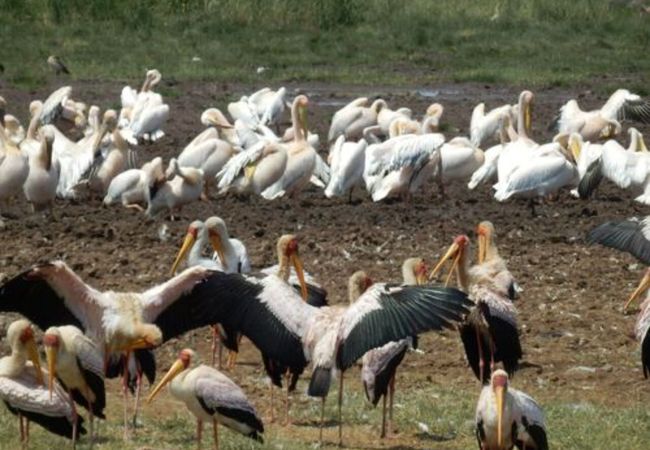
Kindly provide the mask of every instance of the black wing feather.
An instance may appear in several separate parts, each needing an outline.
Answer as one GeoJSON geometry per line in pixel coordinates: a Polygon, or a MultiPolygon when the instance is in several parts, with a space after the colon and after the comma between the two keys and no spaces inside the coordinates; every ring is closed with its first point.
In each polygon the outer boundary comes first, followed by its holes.
{"type": "Polygon", "coordinates": [[[622,108],[620,108],[617,115],[619,120],[635,121],[650,125],[650,102],[641,99],[634,101],[629,100],[624,103],[622,108]]]}
{"type": "Polygon", "coordinates": [[[507,373],[512,376],[519,366],[519,361],[523,356],[523,354],[517,328],[510,323],[496,316],[492,316],[487,313],[486,319],[488,323],[491,336],[495,346],[495,353],[494,358],[495,362],[502,362],[507,373]]]}
{"type": "Polygon", "coordinates": [[[389,342],[427,331],[438,330],[451,327],[452,323],[460,321],[463,315],[468,312],[468,307],[473,304],[462,291],[452,288],[432,286],[405,286],[391,291],[390,286],[386,285],[380,295],[379,302],[382,308],[370,312],[364,316],[360,320],[340,344],[337,354],[337,365],[340,369],[344,370],[350,367],[369,350],[379,347],[389,342]]]}
{"type": "Polygon", "coordinates": [[[578,184],[578,193],[581,199],[586,199],[590,197],[593,192],[597,189],[603,179],[602,164],[602,158],[599,157],[589,165],[585,173],[578,184]]]}
{"type": "MultiPolygon", "coordinates": [[[[264,429],[263,424],[257,416],[249,411],[236,408],[220,407],[218,406],[213,408],[206,404],[204,400],[200,397],[197,398],[202,408],[207,412],[212,415],[216,413],[222,416],[227,417],[237,422],[246,424],[255,430],[248,436],[260,442],[263,442],[261,436],[257,433],[263,433],[264,429]]],[[[227,422],[222,424],[228,426],[227,422]]]]}
{"type": "MultiPolygon", "coordinates": [[[[105,419],[104,410],[106,406],[105,388],[104,379],[100,376],[93,372],[84,368],[77,357],[77,363],[85,380],[95,397],[95,401],[92,404],[92,411],[94,416],[105,419]]],[[[79,391],[75,390],[73,393],[74,401],[89,410],[88,400],[79,391]],[[80,398],[76,398],[75,391],[77,394],[80,398]]]]}
{"type": "MultiPolygon", "coordinates": [[[[72,425],[65,416],[49,416],[29,411],[24,411],[7,403],[9,402],[3,401],[11,413],[15,415],[21,415],[33,422],[37,423],[44,428],[54,434],[70,439],[72,438],[73,427],[72,425]]],[[[83,426],[84,419],[80,416],[77,416],[78,418],[76,434],[78,439],[79,435],[86,434],[86,430],[83,426]]]]}
{"type": "Polygon", "coordinates": [[[650,333],[647,332],[642,342],[642,365],[645,379],[646,378],[650,377],[650,333]]]}
{"type": "Polygon", "coordinates": [[[375,407],[382,396],[386,396],[389,385],[396,373],[398,366],[401,364],[408,349],[408,346],[406,346],[395,354],[389,361],[383,369],[378,372],[375,376],[374,390],[372,394],[367,391],[367,387],[364,386],[366,392],[366,396],[375,407]]]}
{"type": "Polygon", "coordinates": [[[647,218],[641,221],[634,219],[625,220],[620,222],[607,222],[590,231],[587,237],[587,241],[591,244],[596,243],[612,248],[630,253],[646,265],[650,265],[650,242],[644,235],[643,230],[647,225],[647,218]]]}
{"type": "MultiPolygon", "coordinates": [[[[535,446],[535,450],[547,450],[549,449],[547,437],[545,429],[541,426],[536,424],[530,424],[525,415],[522,419],[522,424],[525,430],[534,442],[535,446]]],[[[525,448],[530,448],[530,446],[524,447],[524,442],[518,440],[514,443],[519,450],[523,450],[525,448]]]]}
{"type": "Polygon", "coordinates": [[[85,328],[78,318],[67,308],[64,301],[50,286],[48,282],[41,278],[30,276],[34,267],[12,278],[0,287],[0,312],[17,312],[44,330],[52,326],[73,325],[85,331],[85,328]]]}

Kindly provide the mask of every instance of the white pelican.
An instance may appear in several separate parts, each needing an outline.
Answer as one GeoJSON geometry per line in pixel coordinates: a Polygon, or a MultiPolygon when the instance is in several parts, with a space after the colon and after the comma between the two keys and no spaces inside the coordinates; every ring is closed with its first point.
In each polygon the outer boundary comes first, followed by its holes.
{"type": "Polygon", "coordinates": [[[379,111],[377,115],[377,125],[379,129],[384,136],[389,136],[389,128],[391,124],[395,119],[400,118],[407,119],[407,120],[412,118],[412,111],[408,108],[403,107],[396,110],[392,110],[387,106],[383,106],[379,111]]]}
{"type": "Polygon", "coordinates": [[[555,122],[560,133],[579,133],[585,141],[596,141],[602,139],[612,138],[621,132],[621,121],[630,120],[645,123],[650,123],[650,102],[644,100],[639,96],[624,89],[617,89],[610,97],[600,110],[582,111],[575,99],[569,100],[560,110],[555,122]]]}
{"type": "Polygon", "coordinates": [[[151,402],[166,384],[170,383],[170,393],[177,399],[183,402],[197,420],[197,445],[201,448],[203,422],[211,422],[213,426],[214,448],[218,450],[218,423],[259,442],[263,442],[262,436],[264,429],[261,419],[241,388],[230,379],[216,369],[203,365],[191,368],[192,361],[196,355],[191,349],[184,349],[179,353],[179,357],[149,396],[147,402],[151,402]]]}
{"type": "Polygon", "coordinates": [[[472,175],[468,185],[468,189],[473,190],[480,184],[493,180],[497,175],[499,158],[508,141],[509,136],[508,129],[512,129],[510,135],[516,139],[516,134],[512,128],[510,117],[506,115],[501,118],[499,122],[499,128],[498,132],[499,136],[500,144],[491,147],[484,152],[484,164],[476,170],[472,175]]]}
{"type": "Polygon", "coordinates": [[[593,169],[595,164],[598,164],[602,155],[603,145],[598,143],[586,142],[583,140],[581,135],[574,133],[574,137],[571,141],[573,148],[569,148],[574,154],[578,154],[576,162],[576,166],[579,178],[581,181],[577,189],[573,189],[570,194],[576,197],[588,196],[592,192],[595,187],[588,188],[588,193],[581,187],[583,178],[589,178],[587,175],[590,169],[593,169]]]}
{"type": "Polygon", "coordinates": [[[43,104],[43,108],[40,119],[42,125],[50,124],[54,124],[63,112],[65,104],[72,94],[72,88],[69,86],[63,86],[50,94],[43,104]]]}
{"type": "MultiPolygon", "coordinates": [[[[383,396],[381,438],[385,438],[388,430],[392,429],[393,413],[393,402],[395,387],[395,379],[397,368],[401,363],[407,350],[417,346],[417,336],[412,336],[388,343],[383,346],[369,351],[362,358],[361,376],[366,397],[375,407],[383,396]],[[389,425],[386,420],[386,402],[388,396],[388,411],[389,425]]],[[[422,258],[408,258],[402,265],[403,280],[405,285],[417,285],[427,283],[427,268],[422,258]]],[[[355,301],[370,284],[362,271],[354,274],[350,280],[349,289],[350,302],[355,301]]]]}
{"type": "Polygon", "coordinates": [[[125,206],[135,208],[144,211],[140,204],[147,204],[150,198],[157,190],[161,186],[166,182],[165,174],[163,168],[163,162],[161,157],[157,157],[152,160],[142,165],[141,169],[129,169],[119,174],[111,180],[102,203],[107,206],[119,201],[125,206]]]}
{"type": "Polygon", "coordinates": [[[40,117],[43,106],[42,102],[37,100],[31,102],[29,106],[30,116],[30,122],[24,139],[19,144],[20,149],[28,158],[32,156],[33,153],[39,153],[41,146],[41,140],[37,134],[40,124],[40,117]]]}
{"type": "Polygon", "coordinates": [[[275,184],[284,174],[288,159],[286,146],[278,143],[271,143],[259,142],[249,149],[241,152],[230,159],[216,176],[219,180],[218,185],[219,193],[223,194],[229,191],[234,191],[240,194],[249,193],[261,194],[269,187],[275,184]]]}
{"type": "Polygon", "coordinates": [[[23,186],[24,193],[27,200],[31,204],[34,211],[41,211],[46,208],[52,211],[53,203],[56,196],[56,191],[59,175],[59,168],[52,163],[52,147],[54,139],[54,133],[51,125],[47,125],[42,128],[41,133],[42,137],[40,147],[38,151],[30,155],[29,160],[29,172],[23,186]]]}
{"type": "Polygon", "coordinates": [[[67,326],[51,327],[46,330],[43,338],[48,368],[48,388],[52,393],[55,376],[69,393],[71,408],[75,409],[75,402],[87,409],[90,416],[90,429],[91,441],[93,437],[93,423],[94,417],[105,419],[104,410],[106,405],[104,379],[104,364],[101,353],[93,341],[82,333],[81,329],[67,324],[67,326]]]}
{"type": "Polygon", "coordinates": [[[61,73],[70,75],[70,72],[60,57],[55,55],[50,55],[47,60],[48,65],[55,73],[55,75],[60,75],[61,73]]]}
{"type": "Polygon", "coordinates": [[[442,195],[444,195],[444,185],[457,180],[465,180],[471,176],[478,168],[482,166],[485,160],[485,156],[483,151],[472,144],[470,140],[464,137],[455,137],[441,146],[439,151],[440,155],[440,164],[434,166],[433,171],[433,178],[438,182],[442,195]]]}
{"type": "Polygon", "coordinates": [[[364,97],[355,100],[346,105],[335,113],[333,116],[328,135],[328,145],[330,145],[337,139],[339,135],[344,135],[346,139],[352,141],[360,139],[365,128],[376,125],[379,112],[386,106],[386,102],[381,99],[375,100],[370,107],[366,107],[368,99],[364,97]]]}
{"type": "Polygon", "coordinates": [[[6,100],[0,95],[0,126],[3,127],[7,136],[15,145],[19,145],[25,137],[25,130],[18,119],[14,116],[6,113],[6,100]]]}
{"type": "Polygon", "coordinates": [[[427,109],[421,121],[422,125],[422,133],[436,132],[439,130],[440,122],[442,116],[444,112],[444,108],[442,104],[438,103],[432,103],[427,109]]]}
{"type": "Polygon", "coordinates": [[[431,176],[430,166],[433,158],[444,142],[444,135],[435,133],[420,135],[405,135],[390,139],[380,144],[369,145],[366,151],[366,157],[364,173],[364,178],[367,188],[375,202],[397,194],[408,195],[414,191],[426,178],[431,176]]]}
{"type": "Polygon", "coordinates": [[[349,191],[351,200],[352,191],[355,186],[363,183],[363,176],[365,164],[365,153],[367,146],[367,142],[363,139],[356,143],[350,142],[345,142],[345,138],[342,134],[337,139],[330,153],[332,157],[330,161],[331,165],[330,169],[331,173],[330,180],[324,192],[326,197],[330,198],[343,195],[349,191]]]}
{"type": "Polygon", "coordinates": [[[0,359],[0,397],[11,413],[19,417],[21,445],[26,445],[29,435],[29,422],[33,421],[54,434],[69,438],[75,441],[80,434],[84,434],[83,419],[75,414],[69,403],[65,398],[65,393],[57,382],[54,387],[54,392],[50,393],[44,383],[37,346],[35,342],[33,329],[28,321],[21,319],[11,323],[7,330],[7,340],[11,348],[11,355],[0,359]]]}
{"type": "Polygon", "coordinates": [[[536,401],[523,392],[509,387],[508,374],[504,371],[498,370],[493,373],[489,385],[483,387],[478,402],[476,412],[476,434],[480,450],[509,450],[515,446],[519,449],[542,450],[548,450],[548,445],[544,415],[542,409],[536,401]]]}
{"type": "MultiPolygon", "coordinates": [[[[436,275],[446,260],[453,258],[453,263],[445,283],[449,282],[452,274],[456,273],[460,288],[469,294],[476,304],[459,329],[468,361],[476,377],[483,383],[488,380],[496,362],[502,361],[505,369],[510,373],[514,373],[522,356],[522,351],[517,328],[517,311],[511,299],[516,289],[512,276],[506,271],[494,272],[480,263],[470,268],[468,254],[469,237],[462,235],[457,237],[431,273],[430,279],[436,275]],[[489,367],[485,367],[485,362],[489,358],[489,367]]],[[[493,244],[487,244],[489,249],[493,244]]],[[[490,252],[484,250],[485,254],[490,252]]]]}
{"type": "Polygon", "coordinates": [[[172,158],[165,173],[167,181],[159,187],[156,191],[148,200],[148,206],[146,213],[148,217],[152,217],[162,211],[168,209],[173,218],[174,211],[179,211],[186,204],[190,203],[199,199],[203,190],[204,179],[202,170],[189,167],[181,167],[176,159],[172,158]]]}
{"type": "Polygon", "coordinates": [[[273,91],[259,99],[252,95],[249,97],[249,101],[254,102],[257,107],[257,111],[261,124],[267,126],[274,125],[279,126],[279,122],[285,109],[286,102],[285,98],[286,94],[286,87],[282,87],[273,93],[273,91]]]}
{"type": "Polygon", "coordinates": [[[505,145],[499,157],[497,164],[497,173],[498,181],[494,188],[497,189],[501,183],[505,183],[512,172],[519,164],[528,160],[533,149],[540,145],[528,137],[531,127],[531,106],[534,99],[533,93],[529,91],[524,91],[520,94],[517,109],[517,135],[511,137],[511,142],[505,145]]]}
{"type": "Polygon", "coordinates": [[[20,193],[23,185],[29,173],[29,165],[27,157],[20,150],[7,136],[3,127],[0,125],[0,205],[4,206],[12,198],[20,193]]]}
{"type": "Polygon", "coordinates": [[[314,367],[309,388],[309,395],[323,398],[327,396],[333,371],[345,371],[369,350],[402,338],[427,331],[449,327],[467,311],[466,306],[470,304],[463,293],[455,289],[432,286],[417,287],[374,284],[352,305],[345,307],[314,307],[306,303],[295,290],[279,277],[268,276],[260,280],[241,275],[215,272],[212,277],[219,280],[219,302],[229,305],[231,313],[224,317],[224,323],[245,335],[270,359],[291,367],[305,367],[308,360],[313,361],[314,367]]]}
{"type": "Polygon", "coordinates": [[[238,152],[229,142],[216,138],[211,138],[195,144],[194,141],[183,150],[178,157],[178,163],[183,167],[191,167],[203,170],[204,177],[206,197],[209,187],[212,183],[216,174],[220,171],[231,157],[238,152]]]}
{"type": "MultiPolygon", "coordinates": [[[[0,287],[0,312],[17,312],[27,317],[42,329],[60,325],[73,325],[83,330],[103,352],[107,366],[106,375],[110,377],[119,375],[119,369],[123,368],[126,379],[128,368],[119,357],[123,353],[134,356],[137,360],[137,387],[139,392],[142,370],[152,383],[155,373],[155,363],[152,356],[144,350],[152,348],[191,329],[219,323],[222,311],[213,302],[217,299],[211,279],[213,272],[200,267],[193,267],[162,284],[141,293],[127,292],[99,291],[87,285],[64,262],[57,261],[39,265],[16,276],[0,287]]],[[[123,386],[125,398],[125,432],[126,428],[126,399],[127,379],[123,386]]]]}
{"type": "Polygon", "coordinates": [[[161,130],[169,115],[169,106],[163,102],[162,97],[151,90],[160,82],[162,77],[158,70],[155,69],[147,71],[144,83],[140,92],[136,94],[133,88],[125,87],[122,92],[122,110],[120,114],[120,121],[121,125],[124,129],[125,137],[131,144],[137,145],[138,140],[155,141],[163,137],[165,133],[161,130]]]}
{"type": "Polygon", "coordinates": [[[506,118],[513,118],[514,115],[513,106],[509,105],[505,105],[492,109],[486,115],[485,110],[485,103],[479,103],[474,109],[472,113],[470,125],[470,138],[473,145],[479,147],[488,140],[494,137],[498,137],[498,132],[500,127],[499,123],[506,118]]]}
{"type": "Polygon", "coordinates": [[[261,195],[268,200],[272,200],[282,196],[294,196],[308,183],[319,167],[317,163],[320,159],[315,150],[306,139],[307,126],[306,121],[306,117],[308,102],[307,96],[299,95],[294,99],[291,110],[292,124],[295,135],[295,141],[285,144],[287,149],[287,162],[283,175],[273,184],[264,190],[261,195]]]}
{"type": "Polygon", "coordinates": [[[556,192],[563,187],[568,186],[573,188],[578,185],[580,178],[576,164],[580,149],[573,141],[580,139],[578,134],[572,134],[569,139],[569,145],[572,151],[567,151],[558,143],[545,144],[534,149],[526,160],[521,162],[513,169],[505,182],[500,182],[494,196],[497,201],[502,202],[514,197],[528,198],[545,197],[556,192]]]}

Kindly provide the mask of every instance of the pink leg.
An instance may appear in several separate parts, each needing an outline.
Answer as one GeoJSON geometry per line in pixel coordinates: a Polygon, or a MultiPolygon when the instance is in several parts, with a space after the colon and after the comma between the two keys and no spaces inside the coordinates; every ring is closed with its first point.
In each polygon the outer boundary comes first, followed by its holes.
{"type": "Polygon", "coordinates": [[[137,362],[136,363],[137,366],[136,371],[136,393],[134,411],[132,422],[133,429],[135,430],[137,426],[137,418],[141,391],[142,377],[142,372],[137,362]]]}
{"type": "Polygon", "coordinates": [[[122,356],[125,358],[123,378],[123,402],[124,424],[124,432],[123,437],[125,441],[129,440],[128,414],[128,367],[129,351],[122,356]]]}
{"type": "Polygon", "coordinates": [[[197,420],[197,446],[198,450],[201,450],[202,432],[203,427],[203,423],[202,420],[197,420]]]}
{"type": "Polygon", "coordinates": [[[479,368],[480,380],[482,384],[484,380],[484,361],[481,342],[480,336],[479,332],[478,327],[475,327],[475,330],[477,342],[477,346],[479,358],[479,368]]]}

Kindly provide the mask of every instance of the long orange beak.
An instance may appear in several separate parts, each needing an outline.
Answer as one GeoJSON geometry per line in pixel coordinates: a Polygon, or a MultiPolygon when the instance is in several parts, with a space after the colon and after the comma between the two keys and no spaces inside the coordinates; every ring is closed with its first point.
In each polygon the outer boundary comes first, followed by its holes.
{"type": "Polygon", "coordinates": [[[52,398],[52,394],[56,373],[57,353],[57,349],[52,346],[45,346],[45,351],[47,363],[48,371],[48,386],[50,401],[52,398]]]}
{"type": "Polygon", "coordinates": [[[167,373],[159,383],[153,390],[147,399],[147,403],[150,403],[157,395],[164,386],[170,382],[179,374],[185,370],[185,367],[182,361],[179,359],[174,362],[174,363],[167,373]]]}
{"type": "Polygon", "coordinates": [[[33,338],[28,340],[25,344],[28,354],[29,359],[33,363],[36,373],[36,377],[39,384],[43,385],[44,381],[40,363],[40,358],[37,346],[35,341],[33,338]]]}
{"type": "Polygon", "coordinates": [[[503,443],[503,419],[505,403],[504,404],[505,390],[503,386],[498,386],[494,388],[496,400],[497,412],[497,439],[498,447],[502,449],[503,443]]]}
{"type": "Polygon", "coordinates": [[[223,249],[221,238],[218,233],[214,232],[210,232],[209,237],[210,242],[213,249],[217,254],[223,268],[227,267],[226,266],[226,262],[225,255],[223,249]]]}
{"type": "Polygon", "coordinates": [[[296,251],[295,253],[292,253],[290,258],[293,265],[295,269],[299,282],[301,289],[301,293],[302,299],[306,301],[308,297],[308,293],[307,286],[305,280],[303,265],[299,256],[296,251]]]}
{"type": "Polygon", "coordinates": [[[192,247],[196,239],[192,233],[188,233],[185,237],[182,245],[177,255],[170,272],[170,276],[174,276],[179,266],[185,259],[189,251],[192,247]]]}
{"type": "Polygon", "coordinates": [[[646,271],[646,272],[640,283],[630,297],[626,303],[624,307],[624,311],[628,311],[627,310],[630,304],[640,297],[650,286],[650,269],[646,271]]]}
{"type": "Polygon", "coordinates": [[[429,280],[433,280],[443,266],[445,262],[453,257],[453,261],[452,266],[447,277],[445,281],[445,286],[448,285],[452,275],[457,269],[459,262],[461,254],[461,250],[459,245],[455,241],[449,248],[445,255],[441,258],[437,265],[434,268],[429,276],[429,280]]]}
{"type": "Polygon", "coordinates": [[[478,264],[482,264],[485,261],[487,252],[487,238],[483,233],[479,233],[478,236],[478,264]]]}

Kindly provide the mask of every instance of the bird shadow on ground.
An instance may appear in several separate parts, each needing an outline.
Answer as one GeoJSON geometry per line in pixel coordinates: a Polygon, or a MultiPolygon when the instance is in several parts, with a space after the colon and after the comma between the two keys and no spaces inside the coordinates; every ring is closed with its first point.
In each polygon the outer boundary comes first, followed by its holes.
{"type": "MultiPolygon", "coordinates": [[[[303,420],[299,421],[292,422],[292,425],[302,427],[306,427],[319,428],[321,424],[319,420],[303,420]]],[[[339,422],[333,419],[326,419],[321,426],[324,428],[328,428],[337,427],[339,422]]]]}
{"type": "Polygon", "coordinates": [[[436,442],[445,442],[450,441],[456,439],[457,436],[452,434],[444,435],[439,435],[430,433],[420,432],[415,435],[415,437],[421,440],[431,441],[436,442]]]}

